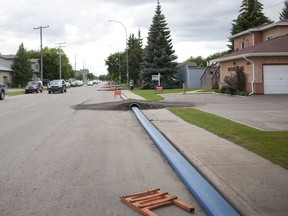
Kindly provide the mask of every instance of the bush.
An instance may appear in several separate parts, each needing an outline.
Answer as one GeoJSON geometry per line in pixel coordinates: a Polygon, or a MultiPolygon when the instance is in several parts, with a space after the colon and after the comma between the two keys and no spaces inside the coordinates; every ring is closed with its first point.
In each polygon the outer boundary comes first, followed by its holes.
{"type": "Polygon", "coordinates": [[[246,93],[247,74],[244,71],[242,67],[238,67],[237,65],[236,69],[235,74],[233,74],[229,77],[230,76],[226,76],[223,81],[227,84],[221,90],[221,92],[227,92],[227,94],[229,94],[233,95],[240,92],[241,94],[242,92],[246,93]]]}

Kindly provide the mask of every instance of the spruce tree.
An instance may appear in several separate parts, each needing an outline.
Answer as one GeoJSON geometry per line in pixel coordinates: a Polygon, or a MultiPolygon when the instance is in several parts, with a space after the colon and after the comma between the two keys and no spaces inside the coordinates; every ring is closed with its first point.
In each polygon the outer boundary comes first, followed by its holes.
{"type": "Polygon", "coordinates": [[[19,48],[16,55],[13,60],[11,66],[12,71],[13,70],[12,75],[13,73],[13,86],[18,87],[18,86],[22,86],[22,87],[26,85],[28,81],[32,79],[33,73],[32,67],[31,64],[28,53],[24,47],[23,42],[19,47],[19,48]]]}
{"type": "Polygon", "coordinates": [[[130,75],[129,73],[130,80],[133,80],[136,85],[139,81],[140,72],[142,60],[141,58],[142,52],[142,41],[140,31],[140,29],[138,33],[138,38],[135,37],[134,34],[130,35],[129,39],[128,40],[129,58],[129,69],[130,75]]]}
{"type": "Polygon", "coordinates": [[[286,0],[284,3],[284,9],[283,7],[281,14],[280,12],[280,16],[279,19],[282,20],[287,19],[288,17],[288,0],[286,0]]]}
{"type": "MultiPolygon", "coordinates": [[[[231,32],[231,36],[241,32],[254,27],[260,26],[260,25],[272,23],[272,22],[269,18],[264,15],[263,10],[263,4],[261,3],[257,0],[243,0],[239,12],[240,13],[238,16],[236,20],[233,20],[231,32]]],[[[234,46],[232,42],[232,46],[229,46],[230,50],[231,49],[232,51],[234,46]]]]}
{"type": "Polygon", "coordinates": [[[176,67],[177,63],[175,61],[177,58],[173,49],[172,41],[169,29],[166,22],[165,17],[162,13],[161,8],[159,1],[158,2],[152,22],[151,26],[150,26],[147,40],[147,44],[144,50],[142,67],[140,73],[140,77],[146,88],[151,88],[158,83],[152,80],[152,75],[158,75],[159,72],[161,76],[161,83],[165,88],[169,88],[173,87],[175,80],[176,71],[177,71],[176,67]]]}

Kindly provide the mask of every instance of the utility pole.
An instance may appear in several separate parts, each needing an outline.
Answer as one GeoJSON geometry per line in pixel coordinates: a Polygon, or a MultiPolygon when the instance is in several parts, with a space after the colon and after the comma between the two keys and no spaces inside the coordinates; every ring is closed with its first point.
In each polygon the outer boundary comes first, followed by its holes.
{"type": "Polygon", "coordinates": [[[63,46],[64,48],[66,43],[64,42],[57,42],[59,43],[55,43],[58,44],[59,48],[58,46],[59,58],[59,78],[60,80],[62,75],[61,64],[61,58],[62,50],[61,49],[63,46]]]}
{"type": "Polygon", "coordinates": [[[40,26],[36,28],[32,28],[35,30],[40,29],[40,57],[41,55],[40,60],[40,66],[41,70],[40,68],[41,76],[41,81],[43,81],[43,58],[42,43],[42,29],[45,28],[49,28],[49,25],[45,26],[40,26]]]}

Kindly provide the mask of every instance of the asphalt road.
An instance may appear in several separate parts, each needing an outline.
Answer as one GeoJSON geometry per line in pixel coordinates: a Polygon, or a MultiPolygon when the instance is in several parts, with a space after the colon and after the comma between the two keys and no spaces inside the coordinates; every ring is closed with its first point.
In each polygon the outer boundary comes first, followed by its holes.
{"type": "MultiPolygon", "coordinates": [[[[0,135],[0,215],[42,215],[78,215],[141,215],[120,201],[120,195],[141,191],[152,188],[158,187],[176,196],[195,207],[195,215],[206,215],[154,145],[134,115],[131,111],[91,111],[87,110],[75,111],[71,106],[82,103],[98,103],[117,100],[110,91],[98,91],[103,83],[97,86],[73,88],[68,89],[67,93],[51,94],[45,93],[23,95],[6,97],[0,104],[0,120],[1,124],[0,135]]],[[[172,206],[154,210],[160,215],[192,215],[183,210],[172,206]]]]}

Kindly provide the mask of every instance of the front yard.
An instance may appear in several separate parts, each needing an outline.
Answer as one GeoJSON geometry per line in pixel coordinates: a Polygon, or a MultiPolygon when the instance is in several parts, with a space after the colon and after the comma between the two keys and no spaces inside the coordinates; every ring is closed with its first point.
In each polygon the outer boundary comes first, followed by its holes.
{"type": "MultiPolygon", "coordinates": [[[[288,169],[288,131],[262,131],[230,120],[225,118],[208,113],[192,108],[180,108],[175,107],[171,108],[168,108],[170,111],[189,123],[196,125],[202,128],[228,140],[247,149],[272,162],[284,168],[288,169]]],[[[132,92],[141,96],[149,100],[158,100],[162,98],[158,93],[153,90],[136,90],[132,92]]],[[[165,93],[169,93],[168,89],[165,93]]],[[[182,89],[179,90],[179,94],[182,89]]]]}

